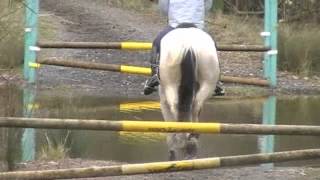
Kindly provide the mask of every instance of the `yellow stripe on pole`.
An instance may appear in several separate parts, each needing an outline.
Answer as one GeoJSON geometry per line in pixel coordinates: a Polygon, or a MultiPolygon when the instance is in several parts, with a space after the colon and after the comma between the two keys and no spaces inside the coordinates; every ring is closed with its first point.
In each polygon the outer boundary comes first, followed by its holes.
{"type": "Polygon", "coordinates": [[[121,45],[121,49],[134,50],[148,50],[152,49],[152,43],[144,42],[122,42],[121,45]]]}
{"type": "Polygon", "coordinates": [[[207,133],[220,133],[221,128],[221,124],[219,123],[201,123],[181,122],[160,122],[150,121],[143,122],[131,121],[122,121],[122,130],[125,131],[147,132],[186,132],[207,133]]]}
{"type": "Polygon", "coordinates": [[[205,158],[207,159],[195,160],[174,161],[168,162],[158,162],[152,163],[125,165],[122,166],[122,173],[126,175],[135,174],[148,173],[165,172],[181,170],[188,170],[205,169],[219,167],[220,165],[220,158],[205,158]]]}
{"type": "Polygon", "coordinates": [[[120,111],[125,112],[135,111],[150,110],[156,110],[160,109],[160,103],[155,101],[144,101],[142,102],[126,103],[120,104],[120,111]]]}
{"type": "Polygon", "coordinates": [[[39,109],[40,105],[35,103],[35,104],[30,103],[32,104],[27,104],[27,109],[30,110],[39,109]]]}
{"type": "Polygon", "coordinates": [[[137,74],[150,75],[151,75],[151,68],[140,67],[134,66],[129,66],[121,65],[120,70],[123,73],[137,74]]]}
{"type": "Polygon", "coordinates": [[[40,68],[41,64],[37,63],[34,63],[30,62],[29,65],[29,67],[34,68],[40,68]]]}
{"type": "Polygon", "coordinates": [[[152,143],[166,140],[166,135],[165,133],[155,132],[131,132],[121,131],[117,134],[119,134],[120,140],[121,142],[125,142],[128,144],[133,144],[142,143],[140,144],[152,143]]]}

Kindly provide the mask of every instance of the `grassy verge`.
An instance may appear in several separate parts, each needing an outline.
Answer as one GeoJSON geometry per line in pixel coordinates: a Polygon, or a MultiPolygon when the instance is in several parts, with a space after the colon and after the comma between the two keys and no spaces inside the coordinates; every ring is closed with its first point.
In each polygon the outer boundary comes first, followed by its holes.
{"type": "Polygon", "coordinates": [[[108,0],[107,3],[112,6],[122,8],[135,10],[140,11],[150,9],[154,3],[149,2],[151,1],[141,0],[108,0]]]}
{"type": "Polygon", "coordinates": [[[22,64],[23,60],[23,53],[24,49],[23,44],[23,24],[24,8],[23,4],[19,1],[5,0],[1,0],[0,5],[1,10],[0,13],[0,69],[10,69],[18,66],[22,64]]]}
{"type": "Polygon", "coordinates": [[[290,71],[304,76],[316,75],[320,75],[320,53],[319,49],[320,43],[320,36],[319,25],[311,25],[291,24],[281,24],[279,27],[279,66],[280,70],[290,71]]]}
{"type": "MultiPolygon", "coordinates": [[[[18,0],[4,0],[0,2],[0,7],[2,11],[0,11],[0,69],[7,69],[18,68],[23,63],[24,49],[24,13],[25,5],[18,0]]],[[[39,16],[39,30],[40,38],[49,39],[54,39],[56,27],[53,20],[50,16],[39,16]]]]}
{"type": "Polygon", "coordinates": [[[214,37],[216,41],[225,44],[263,44],[263,39],[260,35],[260,32],[263,31],[263,19],[256,17],[250,17],[231,15],[226,15],[219,12],[216,13],[212,13],[208,14],[206,22],[207,29],[210,34],[214,37]]]}
{"type": "Polygon", "coordinates": [[[67,146],[66,144],[69,139],[70,131],[69,132],[68,130],[66,135],[63,139],[57,140],[56,140],[53,138],[49,138],[48,134],[46,131],[44,134],[46,140],[46,144],[42,145],[41,149],[38,155],[38,160],[43,160],[47,161],[52,160],[57,160],[64,159],[68,157],[69,157],[69,151],[70,149],[65,146],[67,146]]]}
{"type": "Polygon", "coordinates": [[[261,96],[266,96],[270,94],[268,88],[253,86],[225,86],[225,89],[227,96],[244,96],[248,97],[261,96]]]}
{"type": "Polygon", "coordinates": [[[58,21],[56,16],[51,15],[47,15],[45,14],[41,16],[39,16],[39,35],[38,39],[41,40],[55,40],[57,36],[57,32],[59,25],[57,21],[58,21]]]}

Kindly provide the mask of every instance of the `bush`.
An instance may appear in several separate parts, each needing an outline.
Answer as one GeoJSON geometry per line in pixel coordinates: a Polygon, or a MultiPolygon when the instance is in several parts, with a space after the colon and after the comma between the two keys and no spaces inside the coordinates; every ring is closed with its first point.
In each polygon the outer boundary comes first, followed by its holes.
{"type": "Polygon", "coordinates": [[[24,10],[23,5],[20,1],[16,0],[15,1],[11,0],[1,0],[0,3],[0,33],[0,67],[3,68],[8,69],[22,64],[23,60],[23,23],[23,18],[24,10]]]}
{"type": "Polygon", "coordinates": [[[112,6],[124,8],[128,9],[139,10],[145,10],[150,8],[151,6],[152,8],[152,3],[150,1],[142,0],[107,0],[107,3],[112,6]]]}
{"type": "Polygon", "coordinates": [[[320,75],[320,53],[319,49],[320,45],[320,36],[319,27],[312,25],[308,25],[302,26],[301,24],[297,25],[284,24],[280,24],[279,29],[279,69],[294,72],[304,76],[315,75],[320,75]]]}

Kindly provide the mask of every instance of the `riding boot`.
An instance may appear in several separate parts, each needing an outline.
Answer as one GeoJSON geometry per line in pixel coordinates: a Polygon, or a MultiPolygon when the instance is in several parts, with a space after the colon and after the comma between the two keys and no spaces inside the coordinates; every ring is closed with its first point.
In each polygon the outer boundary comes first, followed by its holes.
{"type": "MultiPolygon", "coordinates": [[[[223,87],[223,82],[222,82],[219,80],[216,85],[216,87],[214,91],[213,96],[224,96],[225,95],[225,91],[223,87]]],[[[219,64],[219,68],[221,69],[220,62],[219,64]]]]}
{"type": "Polygon", "coordinates": [[[151,73],[152,73],[150,78],[145,82],[144,89],[144,95],[148,95],[154,92],[155,91],[157,91],[157,87],[159,84],[159,75],[158,77],[159,71],[159,62],[160,56],[155,47],[153,47],[151,53],[150,64],[151,62],[151,73]]]}
{"type": "Polygon", "coordinates": [[[218,81],[218,82],[215,89],[213,96],[224,96],[225,95],[225,91],[223,87],[222,88],[223,83],[220,81],[218,81]]]}

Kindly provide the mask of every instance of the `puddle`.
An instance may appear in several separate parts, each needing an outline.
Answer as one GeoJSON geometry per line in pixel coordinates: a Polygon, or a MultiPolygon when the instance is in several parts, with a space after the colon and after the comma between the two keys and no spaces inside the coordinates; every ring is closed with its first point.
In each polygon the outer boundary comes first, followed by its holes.
{"type": "MultiPolygon", "coordinates": [[[[10,163],[31,160],[44,156],[49,142],[51,147],[56,148],[61,144],[71,157],[98,160],[109,160],[136,163],[168,160],[168,150],[165,134],[155,133],[101,132],[103,131],[62,130],[15,129],[1,129],[2,136],[0,140],[2,141],[1,151],[6,152],[7,157],[0,157],[2,162],[8,161],[10,163]]],[[[53,92],[37,92],[36,96],[22,99],[29,93],[13,88],[0,90],[1,98],[1,116],[22,116],[56,118],[90,119],[113,120],[139,120],[143,121],[162,120],[158,102],[146,99],[137,99],[122,97],[110,97],[72,94],[72,92],[59,93],[53,92]]],[[[320,96],[297,96],[295,97],[271,97],[267,98],[235,99],[226,98],[212,99],[206,103],[200,118],[203,122],[240,123],[277,124],[320,125],[318,118],[320,114],[320,96]],[[274,123],[272,116],[275,112],[274,123]],[[272,111],[273,106],[277,111],[272,111]]],[[[224,156],[279,151],[294,150],[320,147],[318,137],[282,136],[229,135],[201,135],[199,141],[199,147],[198,157],[224,156]]],[[[281,166],[304,165],[299,161],[298,163],[282,163],[281,166]]]]}

